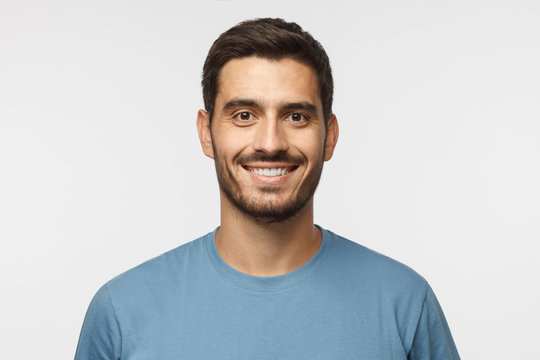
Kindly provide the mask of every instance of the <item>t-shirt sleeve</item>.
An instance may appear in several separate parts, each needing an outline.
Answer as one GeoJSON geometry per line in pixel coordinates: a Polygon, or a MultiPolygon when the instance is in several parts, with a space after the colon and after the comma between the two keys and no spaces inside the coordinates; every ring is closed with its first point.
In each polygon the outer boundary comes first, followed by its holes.
{"type": "Polygon", "coordinates": [[[86,314],[82,328],[75,356],[75,360],[117,360],[121,359],[121,333],[108,287],[106,284],[96,294],[92,300],[86,314]]]}
{"type": "Polygon", "coordinates": [[[411,349],[408,358],[410,360],[459,360],[460,358],[455,345],[443,312],[431,288],[428,287],[411,349]]]}

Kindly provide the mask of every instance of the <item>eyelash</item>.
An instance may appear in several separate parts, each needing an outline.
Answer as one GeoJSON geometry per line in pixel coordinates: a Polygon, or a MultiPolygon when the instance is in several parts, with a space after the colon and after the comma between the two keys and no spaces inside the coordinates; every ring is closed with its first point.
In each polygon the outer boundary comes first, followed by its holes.
{"type": "MultiPolygon", "coordinates": [[[[255,116],[250,112],[246,111],[242,111],[233,116],[235,117],[234,118],[239,120],[242,121],[250,121],[255,116]],[[244,114],[249,114],[250,118],[246,120],[240,119],[240,116],[244,114]]],[[[289,120],[295,123],[299,123],[300,122],[309,120],[309,118],[307,115],[297,112],[296,112],[288,114],[284,119],[288,119],[295,115],[299,115],[301,118],[301,120],[295,121],[291,119],[289,120]]]]}
{"type": "Polygon", "coordinates": [[[295,112],[290,114],[285,118],[291,118],[291,121],[297,123],[309,120],[309,117],[306,115],[301,113],[295,112]],[[299,115],[301,118],[300,120],[296,121],[292,120],[292,118],[291,117],[295,115],[299,115]]]}
{"type": "Polygon", "coordinates": [[[235,115],[234,116],[235,119],[242,121],[250,121],[255,116],[250,112],[246,111],[242,111],[235,115]],[[247,114],[251,117],[247,120],[239,119],[242,114],[247,114]]]}

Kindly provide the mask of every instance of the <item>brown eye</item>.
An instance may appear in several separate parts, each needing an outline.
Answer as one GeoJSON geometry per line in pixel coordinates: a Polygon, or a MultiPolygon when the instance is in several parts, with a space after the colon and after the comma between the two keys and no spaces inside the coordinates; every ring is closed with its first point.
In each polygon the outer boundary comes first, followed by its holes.
{"type": "Polygon", "coordinates": [[[299,122],[303,121],[307,119],[303,114],[297,113],[292,113],[287,117],[290,121],[295,122],[299,122]]]}
{"type": "Polygon", "coordinates": [[[243,121],[246,121],[251,120],[252,116],[251,113],[247,112],[242,112],[238,114],[237,113],[237,118],[243,121]]]}

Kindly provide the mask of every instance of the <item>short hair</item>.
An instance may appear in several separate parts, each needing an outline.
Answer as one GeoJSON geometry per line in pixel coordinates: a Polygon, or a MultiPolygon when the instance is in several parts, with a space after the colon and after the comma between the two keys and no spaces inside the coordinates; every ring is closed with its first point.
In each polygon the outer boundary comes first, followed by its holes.
{"type": "Polygon", "coordinates": [[[318,83],[320,96],[326,124],[332,114],[333,80],[328,56],[321,44],[294,22],[287,22],[279,18],[261,18],[242,22],[231,28],[219,36],[210,49],[203,67],[202,85],[204,105],[210,116],[211,121],[214,110],[214,106],[219,84],[219,77],[221,70],[226,63],[233,59],[254,56],[275,60],[286,58],[291,58],[312,67],[318,76],[318,83]]]}

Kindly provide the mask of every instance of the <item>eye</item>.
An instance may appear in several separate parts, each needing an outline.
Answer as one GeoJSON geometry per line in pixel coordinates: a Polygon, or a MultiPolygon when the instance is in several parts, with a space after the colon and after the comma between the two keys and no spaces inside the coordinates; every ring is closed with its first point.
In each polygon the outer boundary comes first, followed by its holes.
{"type": "Polygon", "coordinates": [[[292,113],[285,118],[293,122],[300,122],[308,120],[307,116],[304,115],[300,113],[292,113]]]}
{"type": "Polygon", "coordinates": [[[242,121],[248,121],[253,119],[253,115],[249,112],[245,111],[243,112],[241,112],[235,115],[235,118],[242,121]]]}

